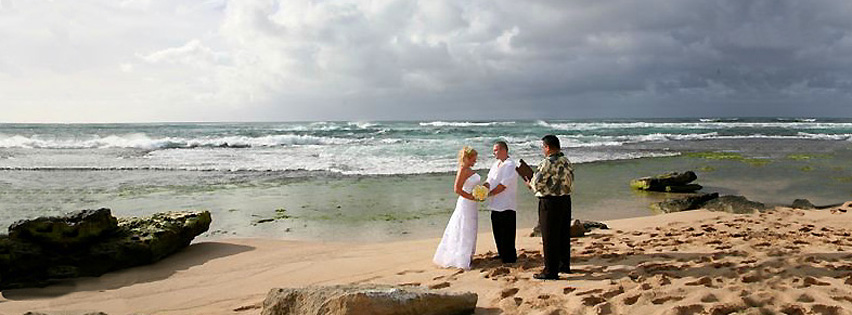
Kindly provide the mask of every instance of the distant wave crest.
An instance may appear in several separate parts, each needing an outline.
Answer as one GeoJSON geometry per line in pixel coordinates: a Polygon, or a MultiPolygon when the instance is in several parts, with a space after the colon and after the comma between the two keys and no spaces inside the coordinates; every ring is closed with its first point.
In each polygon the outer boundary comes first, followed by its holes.
{"type": "Polygon", "coordinates": [[[573,131],[607,130],[624,129],[676,129],[699,130],[720,130],[740,128],[762,129],[766,128],[789,129],[803,130],[812,129],[852,129],[852,123],[833,123],[809,121],[811,122],[789,121],[765,122],[749,122],[729,121],[721,122],[717,121],[687,122],[675,122],[671,123],[661,122],[563,122],[553,122],[537,121],[539,126],[556,130],[573,131]]]}
{"type": "Polygon", "coordinates": [[[703,119],[699,119],[700,122],[735,122],[739,120],[739,118],[707,118],[703,119]]]}
{"type": "Polygon", "coordinates": [[[419,123],[420,126],[439,127],[482,127],[493,126],[512,125],[516,122],[458,122],[436,121],[431,122],[423,122],[419,123]]]}
{"type": "Polygon", "coordinates": [[[129,134],[125,135],[111,135],[102,137],[94,135],[72,139],[56,138],[48,139],[37,136],[28,137],[19,135],[8,136],[0,135],[0,148],[31,148],[54,149],[89,149],[112,148],[161,149],[172,148],[223,147],[243,148],[248,147],[265,147],[299,145],[333,145],[350,143],[355,140],[348,139],[302,135],[270,135],[258,137],[237,136],[219,137],[210,137],[191,139],[172,137],[152,138],[144,134],[129,134]]]}

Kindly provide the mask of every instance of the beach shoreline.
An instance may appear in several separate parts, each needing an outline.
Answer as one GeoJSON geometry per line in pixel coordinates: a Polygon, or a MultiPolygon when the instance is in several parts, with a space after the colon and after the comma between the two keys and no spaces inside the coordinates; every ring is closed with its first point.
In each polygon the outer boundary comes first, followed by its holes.
{"type": "MultiPolygon", "coordinates": [[[[72,210],[108,208],[118,217],[151,215],[155,212],[175,210],[204,210],[212,212],[213,220],[210,230],[199,238],[208,240],[255,237],[275,239],[332,241],[357,239],[366,242],[389,242],[439,237],[458,197],[450,190],[454,173],[401,175],[292,177],[274,172],[229,173],[137,171],[2,171],[3,180],[8,182],[0,196],[0,222],[7,225],[21,219],[47,215],[59,215],[72,210]]],[[[726,152],[718,153],[689,153],[679,156],[576,164],[575,169],[577,183],[573,201],[574,218],[595,221],[655,215],[649,205],[677,195],[639,192],[629,189],[630,179],[676,171],[695,170],[703,192],[718,192],[723,195],[741,195],[772,205],[790,205],[794,199],[807,198],[817,205],[835,204],[852,198],[849,188],[852,150],[833,147],[829,154],[822,151],[777,154],[771,157],[726,152]]],[[[536,199],[522,188],[518,193],[518,227],[534,227],[537,220],[536,199]]],[[[489,220],[480,220],[480,230],[490,228],[489,220]]],[[[487,208],[480,206],[480,215],[488,216],[487,208]]],[[[483,158],[480,165],[492,160],[483,158]]]]}
{"type": "Polygon", "coordinates": [[[563,276],[560,281],[540,281],[530,277],[541,269],[540,238],[528,237],[530,229],[519,229],[517,246],[521,257],[518,263],[504,266],[495,259],[493,240],[490,233],[480,230],[473,269],[465,272],[435,267],[430,261],[438,238],[377,243],[310,242],[254,238],[196,242],[184,251],[155,264],[107,274],[97,278],[78,279],[47,287],[4,291],[0,313],[19,314],[28,311],[40,311],[50,314],[82,314],[89,311],[102,311],[110,314],[257,314],[267,293],[271,288],[362,283],[402,284],[435,287],[450,291],[470,291],[478,294],[477,314],[516,313],[541,313],[561,309],[569,313],[608,309],[615,314],[640,312],[650,314],[679,309],[774,309],[801,307],[805,310],[852,307],[852,301],[839,299],[836,290],[846,290],[843,283],[852,276],[845,261],[852,246],[842,235],[849,235],[852,213],[827,210],[808,211],[779,208],[761,214],[739,215],[702,210],[607,221],[610,230],[595,230],[586,236],[572,240],[572,261],[578,273],[563,276]],[[765,244],[770,229],[784,236],[774,244],[765,244]]]}

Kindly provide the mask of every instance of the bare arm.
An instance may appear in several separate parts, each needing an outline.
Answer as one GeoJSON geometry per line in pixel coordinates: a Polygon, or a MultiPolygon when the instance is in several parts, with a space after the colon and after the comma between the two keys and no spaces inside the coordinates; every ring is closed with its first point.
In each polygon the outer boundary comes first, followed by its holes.
{"type": "Polygon", "coordinates": [[[502,183],[512,182],[516,182],[518,177],[515,170],[515,166],[514,162],[510,161],[508,163],[503,165],[499,171],[501,182],[498,182],[496,186],[491,190],[489,192],[488,196],[492,196],[497,195],[504,191],[507,187],[502,183]]]}
{"type": "Polygon", "coordinates": [[[455,179],[454,190],[455,193],[464,198],[471,200],[476,200],[473,195],[464,191],[463,188],[464,183],[467,179],[469,177],[473,174],[473,171],[467,168],[460,168],[455,179]]]}
{"type": "Polygon", "coordinates": [[[489,191],[488,196],[493,196],[498,194],[504,191],[506,188],[504,185],[500,184],[498,184],[494,189],[489,191]]]}

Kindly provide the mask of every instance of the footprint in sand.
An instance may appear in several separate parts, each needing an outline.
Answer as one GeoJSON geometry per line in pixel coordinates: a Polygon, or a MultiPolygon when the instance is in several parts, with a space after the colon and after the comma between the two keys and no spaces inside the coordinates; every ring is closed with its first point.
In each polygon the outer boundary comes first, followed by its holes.
{"type": "Polygon", "coordinates": [[[701,297],[700,301],[704,303],[710,303],[717,302],[719,301],[718,297],[711,293],[709,293],[701,297]]]}
{"type": "Polygon", "coordinates": [[[582,291],[576,293],[577,296],[587,295],[591,294],[595,294],[603,292],[603,289],[597,288],[599,289],[594,289],[582,291]]]}
{"type": "Polygon", "coordinates": [[[837,301],[844,302],[852,302],[852,295],[851,297],[849,293],[845,293],[842,295],[837,295],[831,296],[831,298],[837,301]]]}
{"type": "Polygon", "coordinates": [[[583,297],[582,301],[583,305],[588,306],[593,306],[602,303],[606,302],[606,299],[600,296],[594,295],[591,296],[583,297]]]}
{"type": "MultiPolygon", "coordinates": [[[[243,306],[233,309],[234,312],[240,312],[258,309],[262,309],[262,305],[260,304],[251,304],[253,305],[249,305],[243,306]]],[[[29,314],[31,313],[26,313],[29,314]]]]}
{"type": "Polygon", "coordinates": [[[641,296],[640,294],[634,294],[636,295],[629,296],[624,299],[623,302],[626,305],[634,305],[638,300],[641,296]]]}
{"type": "Polygon", "coordinates": [[[712,287],[712,280],[710,277],[704,276],[695,281],[685,283],[685,285],[690,286],[699,286],[712,287]]]}
{"type": "Polygon", "coordinates": [[[830,283],[822,281],[810,276],[809,276],[804,279],[803,283],[805,287],[816,286],[828,286],[831,284],[830,283]]]}
{"type": "Polygon", "coordinates": [[[509,268],[503,267],[499,267],[492,270],[485,275],[485,278],[496,278],[500,276],[507,275],[510,273],[510,272],[509,268]]]}
{"type": "Polygon", "coordinates": [[[843,308],[839,306],[835,305],[829,305],[817,304],[812,306],[811,311],[815,314],[829,315],[840,314],[848,314],[845,312],[843,312],[843,308]]]}
{"type": "Polygon", "coordinates": [[[652,303],[656,305],[663,304],[672,301],[679,301],[685,298],[681,296],[664,296],[662,297],[657,297],[651,300],[652,303]]]}
{"type": "Polygon", "coordinates": [[[396,275],[405,275],[411,273],[422,273],[426,271],[424,270],[406,270],[396,273],[396,275]]]}
{"type": "Polygon", "coordinates": [[[519,292],[519,289],[517,288],[508,288],[501,291],[501,299],[504,299],[508,297],[513,296],[519,292]]]}
{"type": "Polygon", "coordinates": [[[740,312],[746,310],[748,307],[742,304],[736,304],[730,303],[732,304],[726,304],[716,305],[710,308],[708,311],[709,314],[730,314],[740,312]]]}
{"type": "Polygon", "coordinates": [[[781,312],[784,314],[793,315],[803,315],[808,314],[806,309],[799,305],[790,304],[786,305],[781,308],[781,312]]]}
{"type": "Polygon", "coordinates": [[[765,279],[764,278],[764,277],[758,274],[749,274],[751,275],[746,275],[741,278],[741,281],[744,283],[751,283],[758,282],[765,279]]]}
{"type": "Polygon", "coordinates": [[[447,288],[451,286],[449,282],[443,282],[435,284],[429,286],[430,289],[440,289],[447,288]]]}
{"type": "Polygon", "coordinates": [[[799,296],[796,301],[798,302],[805,303],[811,303],[815,301],[815,299],[811,296],[807,294],[803,294],[799,296]]]}
{"type": "Polygon", "coordinates": [[[742,299],[749,307],[756,308],[762,307],[766,305],[770,305],[774,304],[775,297],[771,294],[767,292],[759,292],[759,293],[752,295],[747,296],[743,296],[742,299]]]}
{"type": "Polygon", "coordinates": [[[704,314],[704,306],[697,304],[690,305],[680,305],[674,307],[669,311],[664,314],[671,315],[687,315],[700,314],[704,314]]]}

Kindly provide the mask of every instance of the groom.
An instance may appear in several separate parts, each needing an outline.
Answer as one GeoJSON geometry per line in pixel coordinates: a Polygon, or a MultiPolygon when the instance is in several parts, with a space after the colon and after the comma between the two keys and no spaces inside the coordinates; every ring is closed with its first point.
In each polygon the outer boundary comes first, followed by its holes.
{"type": "Polygon", "coordinates": [[[516,228],[516,215],[517,201],[516,197],[517,185],[517,175],[515,162],[509,159],[507,142],[501,141],[496,141],[493,147],[493,154],[497,160],[492,164],[485,184],[490,190],[488,194],[490,198],[489,203],[494,238],[499,256],[503,263],[514,263],[517,259],[515,246],[516,228]]]}

